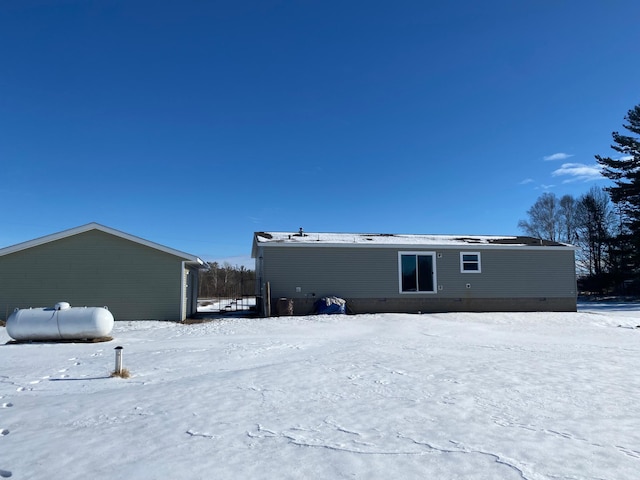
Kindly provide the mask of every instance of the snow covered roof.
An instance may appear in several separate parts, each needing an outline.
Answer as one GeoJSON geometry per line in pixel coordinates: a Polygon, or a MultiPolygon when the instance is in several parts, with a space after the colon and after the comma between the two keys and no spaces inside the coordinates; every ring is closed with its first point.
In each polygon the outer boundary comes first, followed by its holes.
{"type": "Polygon", "coordinates": [[[112,228],[94,222],[88,224],[73,228],[49,235],[24,242],[15,245],[0,249],[0,256],[6,255],[40,245],[82,233],[92,230],[98,230],[130,241],[182,258],[192,265],[203,265],[204,263],[201,259],[196,256],[155,243],[112,228]]]}
{"type": "Polygon", "coordinates": [[[575,248],[567,244],[538,239],[524,236],[494,236],[407,234],[335,233],[314,233],[301,231],[295,232],[256,232],[254,236],[254,255],[256,246],[279,245],[322,246],[345,246],[350,245],[365,246],[412,247],[429,246],[445,248],[466,247],[480,248],[530,247],[550,247],[575,248]]]}

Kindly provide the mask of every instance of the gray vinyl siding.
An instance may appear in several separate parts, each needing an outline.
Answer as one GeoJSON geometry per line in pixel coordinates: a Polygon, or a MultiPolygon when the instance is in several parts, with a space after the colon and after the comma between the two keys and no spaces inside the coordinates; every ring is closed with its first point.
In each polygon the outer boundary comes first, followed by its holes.
{"type": "Polygon", "coordinates": [[[374,249],[295,247],[265,247],[263,253],[263,263],[264,279],[270,282],[272,297],[304,297],[333,295],[352,298],[385,297],[398,293],[397,255],[393,250],[374,249]],[[296,294],[296,287],[300,287],[301,292],[296,294]]]}
{"type": "Polygon", "coordinates": [[[335,295],[345,298],[410,298],[420,297],[443,298],[493,298],[576,297],[573,249],[485,248],[447,249],[406,247],[408,248],[306,247],[267,246],[261,247],[263,280],[270,282],[272,297],[307,298],[335,295]],[[442,288],[433,293],[399,293],[398,251],[425,252],[436,252],[436,285],[442,288]],[[481,253],[481,273],[460,273],[460,251],[481,253]]]}
{"type": "Polygon", "coordinates": [[[167,320],[180,320],[182,260],[178,257],[95,229],[0,257],[0,316],[5,317],[17,308],[52,306],[59,301],[67,301],[73,306],[107,306],[117,320],[139,320],[144,319],[167,320]]]}
{"type": "Polygon", "coordinates": [[[576,287],[574,253],[572,249],[560,250],[542,249],[498,249],[442,251],[442,258],[437,258],[438,268],[438,284],[444,288],[437,294],[447,297],[462,297],[489,298],[493,297],[514,298],[539,297],[570,297],[576,295],[576,287]],[[460,256],[460,252],[481,252],[481,273],[460,273],[460,256]]]}

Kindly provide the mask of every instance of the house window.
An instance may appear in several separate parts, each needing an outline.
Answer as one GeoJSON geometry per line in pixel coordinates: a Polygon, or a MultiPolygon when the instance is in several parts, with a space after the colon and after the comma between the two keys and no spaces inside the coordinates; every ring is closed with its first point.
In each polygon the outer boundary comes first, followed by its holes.
{"type": "Polygon", "coordinates": [[[460,252],[460,265],[461,273],[481,273],[481,257],[479,252],[460,252]]]}
{"type": "Polygon", "coordinates": [[[435,255],[433,252],[399,252],[400,293],[435,293],[436,278],[435,255]]]}

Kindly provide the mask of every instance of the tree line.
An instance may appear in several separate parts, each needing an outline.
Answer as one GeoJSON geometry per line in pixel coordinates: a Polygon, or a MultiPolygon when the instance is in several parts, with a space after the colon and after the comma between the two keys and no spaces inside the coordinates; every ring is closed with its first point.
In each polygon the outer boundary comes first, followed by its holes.
{"type": "Polygon", "coordinates": [[[602,168],[602,175],[612,181],[612,185],[604,188],[592,187],[588,192],[577,198],[567,194],[559,198],[552,193],[543,193],[527,212],[527,219],[519,221],[518,226],[532,237],[573,244],[580,248],[576,256],[580,290],[595,293],[640,294],[640,138],[640,104],[627,112],[623,127],[633,135],[624,135],[614,131],[612,149],[618,153],[615,157],[594,156],[602,168]]]}
{"type": "Polygon", "coordinates": [[[221,265],[216,262],[206,262],[207,268],[199,271],[199,289],[198,296],[201,298],[238,298],[255,295],[255,270],[246,269],[244,266],[233,266],[226,262],[221,265]]]}

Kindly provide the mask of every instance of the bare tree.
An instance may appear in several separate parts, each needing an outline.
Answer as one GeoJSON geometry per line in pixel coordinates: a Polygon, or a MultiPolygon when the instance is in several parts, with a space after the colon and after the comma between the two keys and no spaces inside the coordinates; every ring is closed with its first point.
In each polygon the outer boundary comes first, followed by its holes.
{"type": "Polygon", "coordinates": [[[572,244],[577,241],[577,225],[578,221],[577,212],[578,202],[572,195],[565,195],[560,199],[559,206],[560,213],[559,214],[559,239],[560,241],[572,244]]]}
{"type": "Polygon", "coordinates": [[[578,238],[578,243],[581,248],[580,257],[584,268],[589,276],[595,276],[599,277],[608,270],[609,259],[607,255],[607,250],[611,240],[616,218],[609,197],[605,191],[597,187],[593,187],[579,199],[577,211],[578,226],[577,230],[578,238]]]}
{"type": "Polygon", "coordinates": [[[255,271],[246,269],[244,266],[233,266],[226,262],[221,266],[216,262],[209,262],[206,270],[200,270],[199,296],[203,298],[222,298],[241,297],[245,295],[250,295],[254,293],[255,271]]]}
{"type": "Polygon", "coordinates": [[[527,212],[528,220],[519,220],[518,227],[524,230],[530,236],[537,238],[553,241],[558,241],[558,237],[560,229],[561,218],[560,203],[554,193],[545,192],[537,199],[535,203],[527,212]]]}

